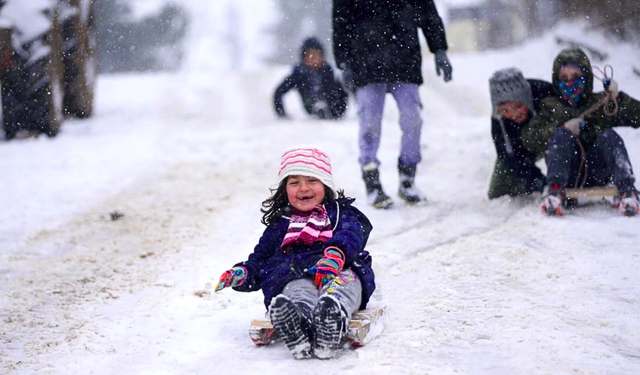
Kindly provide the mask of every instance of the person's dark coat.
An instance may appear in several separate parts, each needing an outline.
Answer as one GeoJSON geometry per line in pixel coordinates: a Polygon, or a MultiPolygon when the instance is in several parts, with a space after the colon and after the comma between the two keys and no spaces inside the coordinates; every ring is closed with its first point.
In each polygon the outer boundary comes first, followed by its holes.
{"type": "Polygon", "coordinates": [[[523,144],[521,134],[523,127],[527,126],[535,114],[540,108],[540,102],[544,99],[554,94],[552,84],[542,80],[528,79],[531,89],[534,108],[530,108],[528,119],[524,123],[520,123],[504,118],[498,119],[492,116],[492,121],[491,128],[493,141],[496,149],[497,156],[510,171],[514,175],[530,183],[539,178],[545,178],[540,170],[535,164],[536,160],[543,155],[535,154],[526,149],[523,144]]]}
{"type": "Polygon", "coordinates": [[[364,250],[372,226],[368,219],[356,208],[352,206],[353,199],[341,199],[336,201],[332,201],[325,205],[326,210],[333,225],[333,237],[323,243],[317,242],[310,246],[294,245],[285,253],[280,247],[289,226],[289,218],[283,216],[267,227],[248,260],[234,265],[247,267],[248,273],[248,278],[244,285],[232,288],[238,291],[247,292],[262,290],[264,294],[264,304],[268,308],[273,298],[282,292],[287,283],[293,280],[312,276],[307,271],[323,257],[324,251],[327,247],[334,246],[339,248],[344,252],[346,259],[343,269],[352,269],[358,276],[362,284],[362,302],[360,308],[365,309],[371,295],[375,289],[375,279],[371,264],[371,258],[368,252],[364,250]]]}
{"type": "MultiPolygon", "coordinates": [[[[279,85],[274,94],[274,108],[278,116],[283,117],[287,115],[283,103],[283,95],[295,88],[299,93],[301,98],[306,112],[310,114],[315,114],[314,105],[319,102],[324,102],[328,108],[329,112],[326,117],[333,118],[338,118],[342,116],[346,109],[348,95],[340,83],[334,79],[334,72],[330,65],[325,62],[319,70],[314,70],[306,66],[303,62],[296,64],[291,74],[279,85]]],[[[301,60],[304,59],[305,51],[312,48],[317,50],[324,51],[322,45],[314,38],[308,38],[303,44],[301,48],[301,60]]]]}
{"type": "Polygon", "coordinates": [[[333,47],[337,66],[352,69],[356,88],[362,87],[372,83],[393,83],[397,82],[422,84],[421,64],[422,60],[417,28],[421,29],[432,53],[441,50],[446,51],[448,47],[442,21],[432,0],[333,0],[333,47]]]}

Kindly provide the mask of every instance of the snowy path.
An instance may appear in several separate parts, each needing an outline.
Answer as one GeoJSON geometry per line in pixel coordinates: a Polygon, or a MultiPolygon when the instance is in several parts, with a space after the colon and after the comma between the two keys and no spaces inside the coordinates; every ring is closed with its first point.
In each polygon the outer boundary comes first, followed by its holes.
{"type": "MultiPolygon", "coordinates": [[[[2,165],[21,187],[3,182],[12,199],[25,204],[5,204],[11,222],[2,222],[0,243],[7,248],[0,252],[0,373],[25,374],[220,374],[227,371],[268,374],[325,372],[347,374],[426,373],[449,374],[632,374],[640,372],[640,260],[638,219],[622,218],[606,206],[586,207],[561,220],[540,216],[536,199],[486,201],[485,194],[495,154],[489,137],[485,86],[472,93],[463,81],[446,86],[430,75],[421,93],[425,106],[424,159],[417,176],[431,203],[413,208],[400,203],[390,211],[375,211],[366,206],[356,159],[356,122],[353,114],[343,123],[319,123],[305,119],[293,108],[297,121],[273,121],[268,104],[270,90],[286,70],[277,69],[239,75],[207,76],[108,77],[102,82],[98,117],[90,121],[68,124],[61,136],[53,141],[39,139],[0,145],[2,165]],[[382,335],[362,349],[344,352],[334,361],[294,361],[282,345],[256,349],[248,338],[248,321],[263,314],[262,293],[244,294],[226,290],[213,296],[211,287],[220,273],[249,254],[262,231],[259,208],[275,178],[280,152],[289,146],[310,141],[309,137],[332,155],[338,185],[355,198],[375,226],[367,249],[372,253],[378,286],[372,303],[387,305],[389,321],[382,335]],[[114,209],[125,213],[125,218],[109,221],[106,214],[114,209]],[[42,180],[50,190],[43,192],[31,187],[42,180]],[[227,91],[219,92],[206,83],[214,80],[227,91]],[[124,93],[115,100],[111,92],[124,93]]],[[[383,183],[391,193],[397,185],[395,166],[400,135],[392,101],[386,112],[381,151],[383,183]]],[[[477,66],[456,61],[459,75],[472,75],[477,66]]],[[[630,149],[640,146],[636,133],[624,132],[630,149]]],[[[640,165],[638,152],[631,154],[635,165],[640,165]]]]}

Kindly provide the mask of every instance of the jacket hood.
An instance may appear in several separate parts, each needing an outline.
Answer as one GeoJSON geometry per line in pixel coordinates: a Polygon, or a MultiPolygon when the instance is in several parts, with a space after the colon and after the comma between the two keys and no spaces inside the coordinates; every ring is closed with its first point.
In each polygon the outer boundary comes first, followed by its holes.
{"type": "Polygon", "coordinates": [[[558,84],[559,81],[558,76],[560,69],[567,64],[575,64],[585,71],[587,76],[587,86],[584,93],[585,96],[589,96],[593,91],[593,73],[591,64],[589,58],[583,50],[579,48],[569,48],[561,51],[554,60],[553,69],[553,75],[552,80],[554,92],[561,98],[561,93],[558,84]]]}
{"type": "Polygon", "coordinates": [[[308,49],[316,49],[321,50],[324,56],[324,49],[321,43],[318,39],[314,37],[310,37],[310,38],[305,39],[301,47],[300,53],[301,59],[304,59],[305,51],[308,49]]]}

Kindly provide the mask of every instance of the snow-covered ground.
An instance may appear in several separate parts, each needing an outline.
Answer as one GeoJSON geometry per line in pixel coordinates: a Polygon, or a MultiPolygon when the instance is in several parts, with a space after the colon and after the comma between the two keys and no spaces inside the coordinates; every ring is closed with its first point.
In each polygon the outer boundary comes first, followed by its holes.
{"type": "MultiPolygon", "coordinates": [[[[398,203],[391,211],[375,211],[366,205],[357,160],[357,123],[354,110],[341,122],[318,122],[305,118],[295,93],[285,97],[294,121],[275,120],[271,107],[271,92],[291,68],[281,67],[229,72],[200,48],[188,70],[174,74],[105,76],[99,81],[96,117],[86,121],[68,121],[57,139],[43,137],[0,144],[0,374],[219,374],[230,372],[248,374],[318,373],[363,374],[640,374],[640,218],[624,218],[603,204],[581,208],[560,219],[541,216],[537,198],[487,200],[486,193],[495,155],[490,136],[488,78],[495,69],[516,65],[529,77],[550,78],[552,59],[560,49],[551,34],[512,50],[474,55],[451,55],[455,80],[446,84],[434,75],[432,58],[426,55],[421,95],[424,106],[423,160],[416,179],[430,202],[417,208],[398,203]],[[262,232],[259,208],[276,179],[279,156],[286,147],[311,142],[327,150],[333,160],[336,183],[354,198],[375,225],[368,247],[373,257],[378,286],[371,304],[386,306],[388,320],[382,334],[362,349],[345,351],[332,361],[295,361],[282,344],[257,349],[248,337],[249,320],[263,315],[262,293],[211,292],[219,273],[247,257],[262,232]],[[118,210],[126,216],[113,222],[108,213],[118,210]]],[[[630,71],[640,56],[635,46],[613,43],[596,34],[582,33],[579,25],[566,25],[554,32],[574,35],[609,52],[621,89],[640,99],[640,79],[630,71]]],[[[395,169],[400,138],[395,104],[388,98],[380,154],[383,185],[393,193],[399,181],[395,169]]],[[[634,165],[640,169],[640,131],[621,129],[634,165]]]]}

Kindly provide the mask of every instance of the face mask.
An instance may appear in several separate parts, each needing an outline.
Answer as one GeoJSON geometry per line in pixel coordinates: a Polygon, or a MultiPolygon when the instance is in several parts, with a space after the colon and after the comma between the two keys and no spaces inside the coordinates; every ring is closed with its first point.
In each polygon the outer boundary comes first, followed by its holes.
{"type": "Polygon", "coordinates": [[[581,77],[574,80],[558,80],[558,86],[563,98],[571,105],[575,107],[583,95],[585,91],[587,84],[587,77],[581,77]]]}

